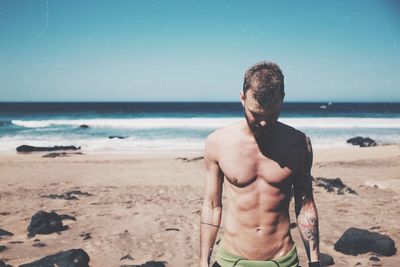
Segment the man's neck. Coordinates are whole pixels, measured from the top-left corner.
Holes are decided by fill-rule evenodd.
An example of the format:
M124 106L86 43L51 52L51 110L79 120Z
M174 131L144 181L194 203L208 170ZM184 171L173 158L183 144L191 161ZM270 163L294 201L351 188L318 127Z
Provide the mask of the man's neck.
M243 121L242 119L241 125L241 129L245 136L253 138L255 138L255 134L254 133L248 124L246 119L244 119Z

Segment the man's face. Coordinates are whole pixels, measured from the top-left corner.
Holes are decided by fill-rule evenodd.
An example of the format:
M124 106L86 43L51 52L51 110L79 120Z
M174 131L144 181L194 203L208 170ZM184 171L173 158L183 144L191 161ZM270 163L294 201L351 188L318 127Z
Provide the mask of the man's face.
M272 129L279 117L282 105L282 101L283 100L279 99L266 108L262 108L254 98L252 91L247 91L245 97L241 92L241 98L245 116L249 127L255 135L260 135L268 133L268 131Z

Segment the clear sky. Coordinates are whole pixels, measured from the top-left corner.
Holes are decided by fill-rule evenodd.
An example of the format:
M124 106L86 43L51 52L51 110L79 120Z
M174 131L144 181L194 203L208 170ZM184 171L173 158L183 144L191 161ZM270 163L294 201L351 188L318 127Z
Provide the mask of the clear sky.
M242 87L244 71L251 65L262 60L274 61L280 65L285 75L286 101L391 101L400 102L400 0L278 1L199 1L195 0L171 1L134 0L130 1L14 0L0 0L0 101L237 101Z

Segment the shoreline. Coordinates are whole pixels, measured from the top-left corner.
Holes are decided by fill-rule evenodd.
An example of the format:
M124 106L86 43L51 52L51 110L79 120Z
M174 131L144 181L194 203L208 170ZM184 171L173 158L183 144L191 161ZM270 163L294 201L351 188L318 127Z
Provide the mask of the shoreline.
M105 157L109 156L114 157L125 157L142 158L140 157L148 158L152 156L156 156L155 158L162 156L163 158L168 157L180 156L185 155L189 156L194 155L203 154L203 149L171 150L148 150L130 151L110 150L88 151L82 150L68 150L64 151L60 150L56 151L30 152L4 151L0 151L0 158L3 158L17 156L31 157L38 156L42 156L53 152L60 153L65 152L68 154L74 155L74 153L83 153L77 155L93 157ZM319 148L313 148L314 158L314 162L322 161L326 161L332 153L342 155L345 159L352 160L372 157L375 158L384 157L390 155L395 155L398 149L400 149L400 144L384 144L376 146L362 147L349 145L345 147ZM367 154L359 153L357 152L368 152ZM372 149L375 153L369 153ZM349 153L354 153L356 154L349 155ZM67 156L62 158L68 158Z

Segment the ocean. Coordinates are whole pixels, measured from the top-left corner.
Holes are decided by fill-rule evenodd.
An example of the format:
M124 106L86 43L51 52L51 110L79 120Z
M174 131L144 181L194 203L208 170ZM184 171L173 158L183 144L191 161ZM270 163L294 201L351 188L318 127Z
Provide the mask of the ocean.
M83 152L127 152L160 151L175 150L179 151L203 149L206 136L216 129L243 119L243 111L240 102L125 102L121 103L113 102L98 103L94 102L17 103L1 102L0 107L0 152L7 152L16 151L16 147L24 144L35 146L71 145L80 146ZM345 140L357 136L370 137L380 144L400 144L400 103L302 103L292 102L285 103L279 120L302 131L310 137L314 148L320 149L329 148L349 147ZM123 138L108 138L111 136L117 136ZM81 125L87 125L89 128L82 128Z

